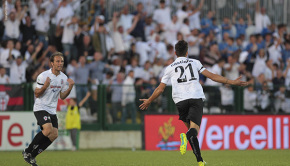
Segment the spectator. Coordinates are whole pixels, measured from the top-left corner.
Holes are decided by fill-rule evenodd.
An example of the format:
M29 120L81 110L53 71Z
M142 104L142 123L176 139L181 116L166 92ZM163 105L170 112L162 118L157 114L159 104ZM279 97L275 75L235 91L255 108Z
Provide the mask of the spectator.
M123 28L125 32L132 27L132 25L134 17L133 15L129 13L129 6L127 5L125 5L122 10L121 14L120 15L119 23Z
M142 41L146 41L145 34L145 23L146 13L143 12L143 8L144 8L143 4L140 2L138 3L137 4L137 9L134 13L133 11L133 15L138 15L138 21L135 27L130 34L134 37L139 40L141 39Z
M266 13L266 9L262 7L261 9L260 4L260 0L257 0L256 5L255 22L256 29L256 33L260 33L270 25L271 23L269 16Z
M155 78L159 78L157 77L159 76L161 71L162 71L163 67L163 60L159 58L156 58L158 59L154 59L156 60L154 61L152 69L153 75Z
M88 88L87 85L89 77L89 67L86 63L86 60L85 56L80 56L79 60L79 64L78 65L74 71L75 81L76 87L77 101L79 102L85 97L87 92L88 92Z
M62 0L59 4L59 6L58 6L55 18L56 18L56 24L57 24L61 23L60 24L65 27L67 23L68 22L61 22L61 20L68 20L66 19L71 18L74 14L72 7L69 3L69 0Z
M26 43L27 46L34 41L36 37L36 33L34 25L32 25L31 17L27 15L25 18L25 25L22 20L22 23L21 21L20 29L23 36L22 37L22 43Z
M270 92L268 88L267 82L263 82L262 86L262 90L260 90L258 91L257 100L258 102L257 103L259 111L263 112L270 111Z
M19 16L21 17L16 17L16 13L15 12L11 12L9 15L9 19L4 22L5 28L5 34L3 39L5 40L9 40L10 39L15 40L15 41L19 39L20 35L20 28L19 30L20 23L21 19L22 21L23 15Z
M200 10L202 9L204 2L204 0L202 0L197 8L195 10L195 6L191 4L190 5L191 11L193 11L197 10L197 12L192 15L189 16L190 27L191 31L192 29L196 29L201 30L200 15L201 14Z
M153 70L152 70L150 61L146 61L144 65L144 68L142 73L142 77L141 77L144 81L145 83L149 83L151 77L153 77Z
M97 17L96 18L94 25L91 29L91 32L93 29L93 33L89 32L92 34L92 41L93 49L98 52L101 52L103 56L106 56L106 36L108 33L104 23L105 19L103 15L101 15Z
M234 79L239 77L240 65L241 64L237 63L237 61L236 57L232 56L229 56L227 59L228 63L224 65L225 73L226 78L234 80Z
M283 75L281 70L279 69L278 68L276 77L274 77L272 81L274 86L274 92L278 91L279 87L285 84L285 79Z
M154 41L151 42L150 45L151 43L151 48L153 51L153 56L150 58L149 59L150 62L153 62L155 58L160 58L164 60L167 60L169 57L167 53L167 49L165 43L161 41L160 36L157 34L156 33Z
M0 84L9 84L9 77L6 73L6 70L1 64L0 69Z
M265 56L265 51L264 49L260 49L259 53L256 59L255 60L254 66L253 67L252 74L254 77L258 77L261 73L264 73L266 66L266 60L268 59L266 55Z
M218 44L219 50L223 58L224 56L224 58L227 57L228 45L228 43L227 42L229 38L229 34L228 33L224 33L223 36L223 41Z
M119 116L117 115L121 114L122 110L122 104L121 104L123 92L123 87L122 87L125 75L121 72L119 72L116 77L113 81L109 83L108 87L112 93L111 102L112 103L111 112L110 110L113 119L113 123L116 123L121 119L117 117Z
M39 11L35 21L35 27L36 33L38 37L38 40L44 44L44 48L46 49L48 45L48 41L47 41L49 26L50 17L48 13L47 13L45 8L41 8Z
M142 72L143 71L142 67L140 67L138 66L138 62L136 58L132 58L131 61L130 65L127 65L126 68L126 72L128 75L129 71L133 70L134 72L135 79L136 78L141 78L143 77Z
M24 83L26 82L26 78L25 73L26 75L26 69L29 64L27 62L29 61L23 61L23 57L21 55L17 57L15 61L13 61L10 67L10 79L9 79L11 84L19 84ZM28 60L30 61L33 60L31 59L36 57L34 57L30 57L32 58Z
M217 60L221 58L220 52L218 51L218 47L216 43L215 43L211 45L210 44L210 48L209 51L208 51L203 59L204 65L206 68L211 67L217 63L215 62L219 61Z
M223 21L221 25L222 29L222 36L224 33L228 33L232 38L232 33L231 32L232 26L230 22L230 19L228 17L224 17Z
M199 34L199 30L197 29L193 29L190 36L188 36L187 40L189 47L188 53L188 57L191 58L199 60L200 48L200 43L204 40L202 39L203 35L204 34Z
M203 34L208 35L212 27L213 23L212 24L213 13L214 12L210 11L207 13L207 17L203 18L201 22L202 33L205 33Z
M195 9L191 11L187 10L190 8L188 8L188 4L185 3L176 13L176 14L178 18L178 23L180 24L184 23L184 19L187 18L192 20L194 18L191 18L191 16L194 17L198 17L199 14L198 14L202 7L204 2L204 0L201 0L199 6ZM194 15L196 16L193 16Z
M8 40L6 43L6 47L5 49L1 51L0 64L3 65L4 69L5 67L8 73L7 73L9 76L10 66L10 62L17 57L21 55L19 51L15 49L14 48L14 42L12 40Z
M161 25L162 29L166 29L167 24L171 21L170 15L171 11L172 10L168 7L166 7L165 0L160 0L159 8L154 11L153 16L153 20L159 24Z
M146 16L145 23L145 36L147 41L150 40L151 37L155 31L156 28L157 30L157 26L155 22L153 22L152 17L153 16L148 16L147 18ZM164 27L167 28L167 27L168 26ZM169 21L168 23L170 23ZM165 28L164 30L166 30Z
M252 71L255 60L255 56L256 54L259 50L257 43L256 37L255 35L251 35L250 38L250 43L247 45L245 50L249 53L247 57L246 63L247 65L247 69L248 71Z
M130 41L128 39L129 36L128 36L133 30L135 28L140 16L138 15L137 15L134 17L134 21L132 25L128 30L124 32L124 30L122 26L121 25L117 25L118 20L117 19L117 14L119 13L114 13L113 20L113 33L112 37L115 47L115 53L117 53L119 55L124 55L126 50L127 52L128 50L130 45Z
M75 46L76 44L78 54L77 57L84 55L85 57L92 56L93 56L93 55L95 51L92 45L91 38L89 35L85 34L79 34L78 37L78 39L75 38Z
M268 87L272 90L273 90L273 86L272 79L274 78L273 63L272 63L273 61L269 59L267 60L266 61L266 66L263 71L265 76L265 80L267 81L268 85Z
M94 15L92 20L90 24L91 25L89 26L94 25L95 21L97 16L102 15L106 18L104 19L108 18L108 15L106 7L105 0L98 0L98 3L97 0L93 0L91 5L91 8L93 8ZM107 22L107 20L104 21Z
M30 16L33 22L33 24L36 19L37 19L38 7L40 3L40 1L34 0L29 0L29 10Z
M275 98L274 104L275 106L275 113L281 112L285 112L286 108L286 104L285 99L286 99L285 95L285 91L286 89L284 85L283 85L279 87L279 91L275 92L274 96Z
M136 44L136 51L140 56L139 61L136 63L139 64L141 66L143 66L146 61L150 59L149 55L152 51L151 46L150 48L149 43L141 41L137 41ZM135 75L137 74L135 71Z
M180 28L180 24L177 21L177 16L175 15L173 15L171 20L168 22L167 23L167 24L164 29L165 31L165 35L166 33L165 40L167 44L168 42L168 44L172 42L177 40L177 33L178 33Z
M226 42L227 42L226 57L233 55L234 52L238 50L238 48L234 43L234 38L230 37L229 37Z
M128 113L130 110L131 119L134 124L136 123L136 111L135 98L136 94L134 86L134 71L130 70L126 78L123 83L122 96L122 108L123 106L122 115L122 123L126 123Z
M183 24L181 24L180 30L179 30L183 36L185 38L186 38L190 35L189 20L188 18L185 18L183 22Z
M106 65L105 63L101 61L103 57L101 53L99 52L95 52L94 55L94 60L93 62L89 64L90 76L91 79L98 79L101 84L103 80L103 73L107 72L106 71Z
M282 56L283 64L286 65L287 65L288 58L289 60L290 58L290 42L288 41L287 40L284 44L285 47L282 51Z
M243 18L244 17L240 17L238 20L238 22L236 22L236 18L238 14L238 12L235 12L232 19L232 23L235 25L236 31L236 38L238 38L242 35L246 35L246 30L248 27L248 26L252 25L252 21L250 15L248 14L246 15L247 19L247 25L245 22Z
M252 112L256 113L259 111L256 108L257 94L254 90L254 87L251 85L248 86L248 87L244 89L244 111L248 112Z
M224 113L229 113L234 112L233 104L234 102L234 91L233 91L231 86L228 84L223 85L225 86L220 86L219 89L221 93L221 105L222 109L226 112ZM236 76L235 78L237 78Z
M73 17L65 19L64 22L64 27L62 39L61 41L62 43L64 55L66 56L66 62L69 63L72 57L76 59L76 55L73 46L74 42L74 38L76 31L77 33L78 27L78 18L77 16L73 16ZM80 102L79 100L78 102Z
M74 59L72 59L70 63L68 65L66 69L66 73L68 77L72 79L73 81L77 80L75 78L75 75L74 75L76 68L77 70L78 65L77 61Z
M130 48L129 53L128 55L130 56L126 57L127 62L128 61L132 58L138 59L136 60L139 61L140 59L140 55L138 52L137 54L136 45L135 43L132 43Z

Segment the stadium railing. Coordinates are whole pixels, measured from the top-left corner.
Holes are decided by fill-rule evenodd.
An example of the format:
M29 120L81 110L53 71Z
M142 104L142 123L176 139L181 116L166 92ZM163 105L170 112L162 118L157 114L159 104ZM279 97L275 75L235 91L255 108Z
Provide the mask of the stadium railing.
M142 103L139 99L142 98L148 98L153 92L156 87L149 84L145 85L139 86L131 86L133 93L122 92L123 85L112 85L109 87L106 85L98 85L97 94L97 101L92 97L88 100L84 107L80 108L80 112L82 120L82 130L141 130L143 123L145 114L177 114L177 110L171 96L172 91L170 86L168 86L160 97L156 99L146 111L140 110L138 106ZM281 114L289 112L287 103L290 103L290 90L283 86L266 87L259 85L255 85L251 93L247 93L248 87L226 86L203 86L206 99L204 103L204 114ZM29 83L17 85L0 85L1 111L9 110L10 111L32 111L34 102L33 84ZM65 105L63 101L59 99L58 111L66 111L66 107L62 107ZM122 106L122 98L125 101ZM128 100L127 100L122 97L128 97ZM248 100L251 96L255 97ZM90 85L81 85L84 86L92 86ZM250 108L247 104L251 104ZM243 109L245 105L247 109Z

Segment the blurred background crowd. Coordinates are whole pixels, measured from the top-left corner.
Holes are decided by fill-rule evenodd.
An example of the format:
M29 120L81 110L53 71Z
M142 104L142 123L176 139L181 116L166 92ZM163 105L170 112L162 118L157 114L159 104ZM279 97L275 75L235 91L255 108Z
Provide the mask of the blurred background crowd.
M230 79L235 79L241 74L244 80L249 81L251 85L243 89L243 110L250 113L267 112L277 113L282 112L290 113L290 48L290 34L284 18L286 0L271 0L267 1L251 0L219 0L213 1L205 0L73 0L9 0L3 1L0 11L0 84L13 84L34 83L40 73L50 68L49 57L55 50L64 53L65 61L63 72L75 81L76 85L69 98L76 98L78 103L87 96L91 97L83 106L90 108L89 115L95 117L98 111L96 104L98 99L105 96L98 96L98 85L106 85L106 98L109 120L113 123L118 122L127 123L129 115L131 123L136 123L140 114L137 110L140 103L137 99L149 97L159 83L165 68L175 60L174 45L179 40L185 40L189 43L188 57L200 60L204 67L214 73L225 76ZM200 81L204 88L207 98L205 112L228 113L235 112L235 88L227 85L223 85L202 77ZM168 111L168 99L164 96L153 102L148 112L162 113ZM231 11L230 15L222 15L219 9L215 9L211 6L223 8ZM269 13L265 6L271 6L275 9L275 13ZM238 10L233 10L234 6Z

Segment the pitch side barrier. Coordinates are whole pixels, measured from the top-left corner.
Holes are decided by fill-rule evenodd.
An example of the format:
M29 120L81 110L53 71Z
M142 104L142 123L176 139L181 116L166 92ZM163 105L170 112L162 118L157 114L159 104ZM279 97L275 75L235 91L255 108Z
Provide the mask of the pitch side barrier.
M290 116L288 113L283 115L204 115L202 121L198 137L201 149L204 150L238 150L255 149L259 150L264 149L289 149L289 132L290 123L289 125ZM144 150L179 150L180 141L179 134L187 131L186 127L179 121L177 115L145 115L144 122Z

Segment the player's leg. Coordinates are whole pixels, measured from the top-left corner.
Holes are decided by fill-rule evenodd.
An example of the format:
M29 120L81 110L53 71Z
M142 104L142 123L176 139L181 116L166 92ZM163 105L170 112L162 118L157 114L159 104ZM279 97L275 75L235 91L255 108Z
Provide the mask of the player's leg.
M183 122L187 128L188 130L190 126L190 124L186 122L185 122Z
M47 136L44 140L31 154L31 156L35 158L38 154L42 153L43 151L47 149L47 147L51 145L54 140L58 137L58 120L56 115L50 115L50 118L52 123L49 123L52 125L50 126L43 125L43 132L49 135L45 135Z
M200 150L199 146L199 142L197 137L199 129L199 126L193 122L191 120L190 122L190 127L186 134L187 139L189 142L193 150L193 152L195 155L198 162L203 161L203 159L202 159Z
M36 111L38 112L34 112L34 114L37 120L37 124L40 126L41 126L42 131L39 132L33 139L30 145L25 150L25 152L30 153L42 143L42 141L46 139L49 134L52 130L52 124L51 119L48 112L44 111Z
M195 154L197 161L199 164L203 164L203 159L201 155L198 138L197 137L199 130L201 122L201 120L203 112L203 101L200 99L193 99L189 102L191 103L191 107L189 109L189 113L187 119L189 120L190 124L189 130L187 131L186 135L189 142L193 150L194 155Z
M188 104L188 100L183 100L185 101L181 101L177 103L176 102L176 106L178 110L179 114L179 120L182 120L185 125L187 128L187 129L189 128L189 124L186 119L187 119L189 105ZM188 143L186 136L186 134L185 133L181 133L180 136L181 143L180 144L180 152L183 156L186 152L187 148L187 141Z
M52 123L46 123L42 125L42 131L41 131L35 136L33 140L28 147L22 153L24 160L28 163L32 165L37 166L35 158L37 156L34 154L37 154L41 152L40 150L44 144L48 141L49 141L49 138L47 136L51 134L53 130Z

